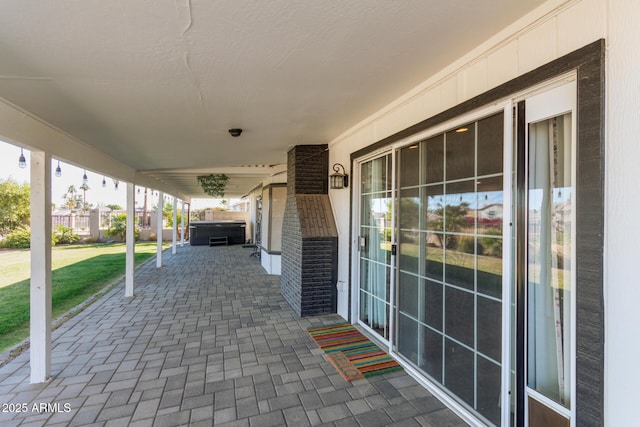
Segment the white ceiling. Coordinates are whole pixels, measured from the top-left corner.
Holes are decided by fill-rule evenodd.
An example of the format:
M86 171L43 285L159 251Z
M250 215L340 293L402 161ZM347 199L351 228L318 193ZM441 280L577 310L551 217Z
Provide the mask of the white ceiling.
M226 197L239 196L258 184L262 177L278 172L286 159L286 150L293 145L325 143L413 87L545 0L350 0L346 1L328 0L64 0L48 1L2 0L0 18L0 97L131 167L171 183L192 197L203 197L195 178L198 173L229 171L231 179ZM235 126L245 129L241 137L233 139L226 130Z

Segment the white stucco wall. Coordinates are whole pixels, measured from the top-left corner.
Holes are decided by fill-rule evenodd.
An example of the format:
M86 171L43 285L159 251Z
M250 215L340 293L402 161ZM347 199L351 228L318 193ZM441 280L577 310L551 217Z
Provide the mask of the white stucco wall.
M358 150L579 48L601 38L607 40L606 87L606 107L605 255L605 418L607 426L632 425L637 423L636 405L640 394L637 390L640 379L640 343L636 329L640 322L640 280L637 270L640 239L640 224L635 213L640 211L638 184L640 179L640 87L640 3L636 0L578 0L574 1L551 1L499 33L434 76L427 76L422 84L356 125L330 143L330 165L339 162L349 169L351 153ZM348 312L350 193L346 190L329 190L339 232L338 312L346 319Z

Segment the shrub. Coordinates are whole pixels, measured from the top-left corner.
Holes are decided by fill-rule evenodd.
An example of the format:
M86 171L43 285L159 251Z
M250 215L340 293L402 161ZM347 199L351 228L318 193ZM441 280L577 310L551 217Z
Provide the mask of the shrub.
M498 238L482 237L484 238L479 239L479 244L482 248L481 254L488 256L498 257L502 257L502 239Z
M75 243L79 240L79 236L75 233L72 228L67 227L63 225L58 225L54 231L55 242L61 244L71 244Z
M5 239L0 242L0 246L4 248L21 249L26 249L30 248L30 229L26 227L19 227L14 230L7 235Z
M457 249L461 252L472 254L475 252L475 244L474 237L470 236L460 236L458 242L458 244Z
M105 234L109 237L118 236L124 243L126 236L126 214L122 213L114 216L111 221L111 225ZM135 226L134 231L134 236L135 240L139 240L140 233L139 228Z

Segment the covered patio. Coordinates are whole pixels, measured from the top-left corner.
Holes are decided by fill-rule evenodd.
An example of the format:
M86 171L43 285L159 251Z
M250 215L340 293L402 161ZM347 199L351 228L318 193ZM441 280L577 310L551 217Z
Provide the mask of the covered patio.
M0 369L0 403L22 407L3 408L0 417L1 426L150 426L207 425L251 426L310 425L363 426L393 425L412 426L463 426L464 422L403 371L349 382L344 381L306 333L306 327L345 321L339 315L299 318L280 295L280 277L266 274L249 249L238 246L221 247L183 246L175 254L165 253L161 269L152 260L136 271L136 296L125 297L123 283L52 333L52 378L46 383L30 384L29 351Z

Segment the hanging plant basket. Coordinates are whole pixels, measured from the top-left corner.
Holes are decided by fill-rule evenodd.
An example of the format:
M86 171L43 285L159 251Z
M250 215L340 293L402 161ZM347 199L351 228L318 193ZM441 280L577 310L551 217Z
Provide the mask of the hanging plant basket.
M213 197L223 197L224 193L225 187L229 179L225 174L211 174L207 176L198 176L197 178L198 182L206 194L207 194Z

